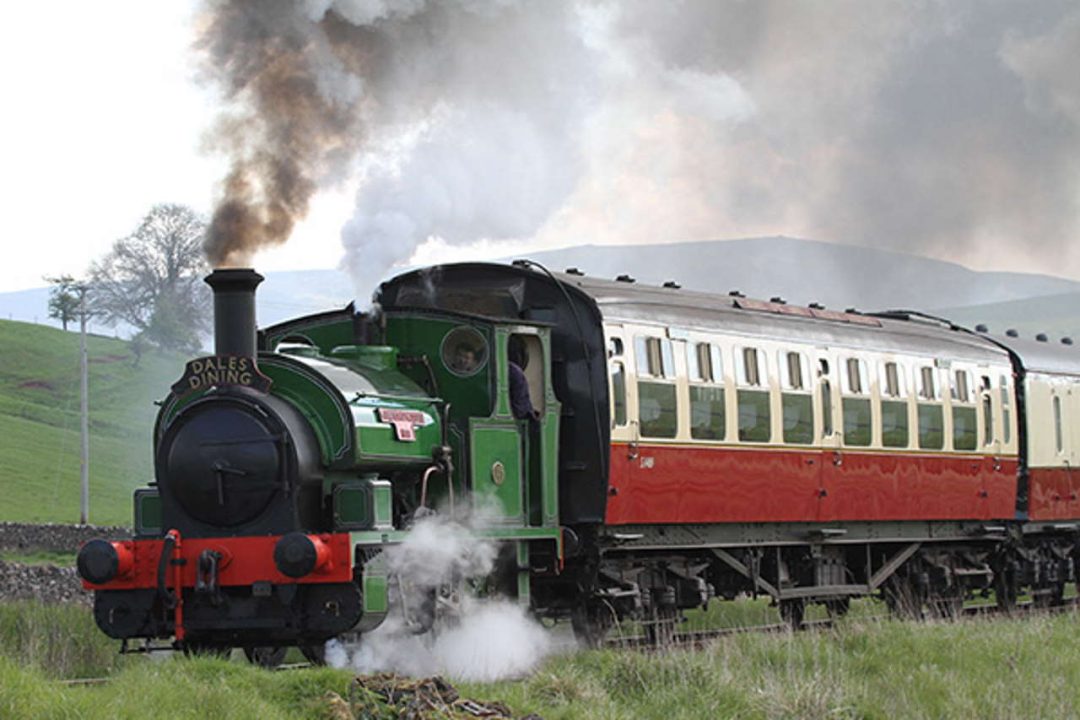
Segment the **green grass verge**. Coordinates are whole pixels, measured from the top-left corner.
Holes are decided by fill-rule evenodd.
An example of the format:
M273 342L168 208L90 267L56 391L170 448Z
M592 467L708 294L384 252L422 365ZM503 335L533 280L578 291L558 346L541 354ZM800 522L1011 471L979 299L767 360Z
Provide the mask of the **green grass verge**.
M0 520L31 522L78 522L80 497L79 336L52 328L10 321L0 321L0 346L5 347L0 367L0 488ZM90 519L93 524L132 524L131 493L153 477L151 434L156 411L154 401L166 395L169 385L181 374L184 360L178 355L147 352L136 366L127 342L94 336L88 339L90 414Z
M505 702L520 715L534 711L548 720L747 718L1074 718L1080 703L1080 613L1022 619L925 624L854 618L824 632L733 635L703 650L647 654L627 651L587 651L551 658L529 678L490 684L455 683L464 697ZM347 696L350 672L324 669L271 673L234 659L115 657L116 645L93 629L86 609L40 609L23 604L0 608L0 718L143 718L151 709L155 716L174 718L331 718L326 692ZM109 674L108 684L83 687L60 684L55 678ZM66 651L34 639L38 634L84 648L80 652Z

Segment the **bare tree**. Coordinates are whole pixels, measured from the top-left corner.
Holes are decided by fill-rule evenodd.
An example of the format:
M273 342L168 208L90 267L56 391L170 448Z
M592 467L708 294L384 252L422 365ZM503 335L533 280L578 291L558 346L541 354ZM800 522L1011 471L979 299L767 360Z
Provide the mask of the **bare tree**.
M152 208L132 235L117 240L108 254L90 268L91 304L94 312L101 315L109 325L125 323L135 328L139 339L161 347L189 351L200 347L200 334L209 329L211 295L201 279L208 269L202 248L207 223L190 208L175 204L159 204Z

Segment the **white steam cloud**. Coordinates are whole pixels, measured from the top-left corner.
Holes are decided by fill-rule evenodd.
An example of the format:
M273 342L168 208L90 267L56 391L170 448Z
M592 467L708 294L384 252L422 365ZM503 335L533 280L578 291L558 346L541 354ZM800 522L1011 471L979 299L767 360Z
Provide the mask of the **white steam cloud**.
M419 608L426 588L442 585L460 585L464 580L486 576L494 567L497 551L496 544L477 535L484 522L485 512L474 510L466 521L453 521L442 515L430 515L416 522L404 543L385 550L388 570L397 577L395 611L374 631L363 636L358 647L347 647L333 639L326 646L327 663L336 667L349 667L364 673L389 671L412 676L443 675L460 680L489 681L524 676L554 651L554 643L544 628L527 616L525 610L507 599L460 596L451 622L423 635L416 635L399 608Z

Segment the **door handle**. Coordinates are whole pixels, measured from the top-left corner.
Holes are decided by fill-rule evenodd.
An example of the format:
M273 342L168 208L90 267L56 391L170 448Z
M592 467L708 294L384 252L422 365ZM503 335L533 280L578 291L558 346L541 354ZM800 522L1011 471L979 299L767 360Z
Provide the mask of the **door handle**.
M639 447L637 442L632 442L628 444L628 459L632 460L636 459L639 455Z
M838 467L842 466L843 462L842 455L838 452L833 452L833 464Z

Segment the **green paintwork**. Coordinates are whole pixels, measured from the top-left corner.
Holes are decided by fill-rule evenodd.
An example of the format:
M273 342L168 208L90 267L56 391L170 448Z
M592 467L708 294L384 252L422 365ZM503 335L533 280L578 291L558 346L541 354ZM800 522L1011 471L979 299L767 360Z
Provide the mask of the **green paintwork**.
M481 507L488 513L493 513L493 521L503 524L524 525L524 510L521 436L516 422L509 420L474 419L470 427L470 473L473 483L473 493ZM498 501L489 504L488 499Z
M140 488L134 492L134 525L135 535L140 537L159 536L163 534L162 508L160 494L156 488Z
M271 393L286 400L300 411L312 428L319 443L323 463L331 466L352 464L354 424L337 388L330 379L311 366L311 359L268 354L261 354L258 360L259 369L272 379Z
M269 328L264 328L261 349L274 352L280 342L299 342L318 348L319 354L328 356L335 347L346 345L354 342L354 328L352 307L350 306L339 311L329 312L302 318Z

